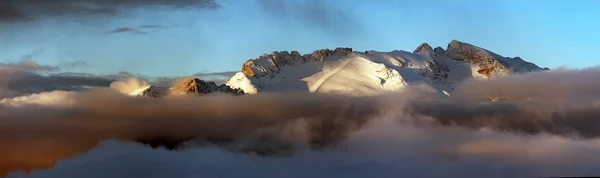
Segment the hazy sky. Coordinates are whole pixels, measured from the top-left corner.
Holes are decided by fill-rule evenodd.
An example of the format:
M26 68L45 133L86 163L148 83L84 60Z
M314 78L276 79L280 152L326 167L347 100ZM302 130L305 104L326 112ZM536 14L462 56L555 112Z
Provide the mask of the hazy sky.
M15 62L28 59L47 65L62 65L63 71L84 72L99 74L115 73L121 71L152 76L177 75L188 75L199 72L211 72L239 70L243 61L274 50L296 50L307 53L319 48L351 47L358 51L368 50L389 51L396 49L411 51L423 42L444 47L453 39L471 43L509 57L519 56L543 67L555 67L564 66L578 68L600 65L600 59L596 55L600 45L600 1L590 0L500 0L496 1L468 0L447 1L443 0L414 1L410 0L216 0L217 7L204 5L198 8L193 4L202 0L179 0L173 1L151 0L121 1L117 0L103 1L93 13L74 8L80 6L62 6L55 11L39 11L23 8L45 1L35 0L0 0L0 38L0 62ZM31 2L28 4L15 4L10 2ZM64 4L69 0L58 0ZM93 3L98 0L86 0Z

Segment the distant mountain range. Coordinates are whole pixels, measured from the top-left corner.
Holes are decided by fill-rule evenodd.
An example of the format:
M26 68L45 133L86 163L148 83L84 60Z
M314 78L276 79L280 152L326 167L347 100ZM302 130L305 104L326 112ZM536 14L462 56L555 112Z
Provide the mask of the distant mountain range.
M374 51L356 52L349 48L337 48L333 50L326 49L318 50L310 54L302 55L295 51L290 52L284 51L268 53L244 63L241 71L228 80L226 84L232 88L240 89L247 93L293 91L306 91L320 93L340 93L352 95L363 95L374 94L387 91L398 91L410 84L425 84L441 92L453 89L454 85L463 80L471 78L480 78L484 79L529 72L547 70L517 57L511 58L502 56L485 49L463 42L452 40L445 49L438 47L434 49L426 43L421 44L413 52L401 51L382 52Z

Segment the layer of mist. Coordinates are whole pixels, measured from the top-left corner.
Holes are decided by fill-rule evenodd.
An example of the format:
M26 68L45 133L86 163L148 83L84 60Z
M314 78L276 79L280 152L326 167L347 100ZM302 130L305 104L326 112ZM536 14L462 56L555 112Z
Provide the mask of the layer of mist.
M410 86L402 92L363 97L301 93L263 93L255 95L237 96L215 94L198 97L173 97L157 98L128 96L116 90L120 88L130 90L128 83L141 84L136 81L113 83L113 89L102 88L76 92L56 91L0 100L0 170L0 174L12 173L7 177L129 177L133 175L145 177L237 177L247 175L256 175L262 177L383 177L416 176L420 177L457 176L463 177L568 176L598 175L600 145L597 139L600 133L597 120L600 116L600 68L576 70L559 70L511 76L494 80L470 80L457 87L450 97L445 97L416 86ZM492 102L489 98L502 98Z

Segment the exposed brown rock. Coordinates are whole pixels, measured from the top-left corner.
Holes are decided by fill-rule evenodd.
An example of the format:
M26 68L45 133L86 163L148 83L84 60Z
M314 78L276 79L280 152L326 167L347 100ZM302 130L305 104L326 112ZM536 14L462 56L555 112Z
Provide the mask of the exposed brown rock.
M255 76L254 72L250 69L250 64L251 60L249 60L245 62L242 67L242 72L246 75L250 77L254 77Z
M485 77L490 77L491 74L494 69L495 68L485 68L485 65L484 67L480 66L480 68L477 72L481 74L487 76Z
M228 86L224 84L218 85L214 82L206 82L197 78L182 78L173 85L169 90L169 95L183 95L196 94L194 95L201 94L199 95L206 94L215 92L230 93L228 94L241 95L245 93L242 90L238 89L233 89Z
M424 51L433 51L433 48L427 43L423 43L419 45L413 52L414 53L418 53Z

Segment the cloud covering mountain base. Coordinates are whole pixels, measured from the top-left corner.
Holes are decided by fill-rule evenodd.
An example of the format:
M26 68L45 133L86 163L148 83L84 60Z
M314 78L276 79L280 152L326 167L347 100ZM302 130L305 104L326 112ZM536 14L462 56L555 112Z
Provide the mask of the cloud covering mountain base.
M263 93L238 97L226 95L213 94L200 97L169 97L163 98L131 97L109 89L96 89L78 92L52 92L22 97L1 99L0 104L0 174L11 172L8 177L237 177L248 175L263 177L389 177L407 176L429 177L450 176L463 177L574 176L597 175L600 163L597 120L600 116L600 68L577 70L560 70L517 75L491 80L470 80L457 87L449 98L417 86L410 86L400 93L385 93L377 96L363 97L300 93ZM174 143L163 146L173 149L153 148L140 142L158 139L168 140ZM38 98L52 98L51 95L59 98L40 102ZM500 97L504 99L493 103L487 99ZM28 174L18 170L35 170Z

